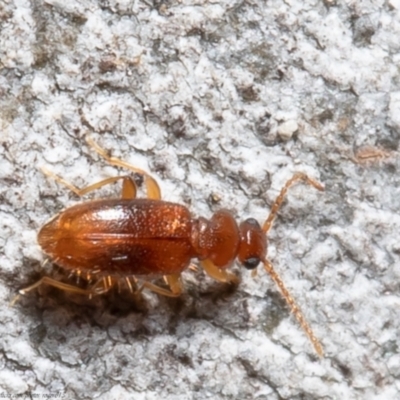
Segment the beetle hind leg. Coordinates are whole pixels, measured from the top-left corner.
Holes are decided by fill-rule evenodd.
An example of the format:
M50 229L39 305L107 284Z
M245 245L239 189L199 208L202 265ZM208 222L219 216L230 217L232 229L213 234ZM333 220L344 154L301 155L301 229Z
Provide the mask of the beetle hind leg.
M106 293L113 287L117 284L118 280L112 276L108 275L96 280L94 284L89 286L88 288L81 288L76 285L65 283L51 277L45 276L33 284L23 289L19 290L19 292L13 299L10 303L11 307L18 301L21 295L24 295L37 288L43 285L51 286L57 288L66 292L78 294L86 296L90 299L94 296L101 295ZM73 271L72 276L75 275L78 285L81 275L81 270L76 270L78 271ZM92 278L90 274L87 274L86 279L89 283Z
M21 295L24 295L33 290L43 285L47 285L63 290L67 292L80 294L88 296L92 294L92 289L83 289L73 285L64 283L57 280L51 277L45 276L38 281L31 285L23 289L19 290L19 292L10 303L12 307L19 299Z

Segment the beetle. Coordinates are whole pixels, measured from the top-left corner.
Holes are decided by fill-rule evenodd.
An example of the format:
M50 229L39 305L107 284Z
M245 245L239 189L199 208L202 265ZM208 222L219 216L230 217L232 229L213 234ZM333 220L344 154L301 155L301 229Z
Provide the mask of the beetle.
M272 206L268 217L262 226L253 218L249 218L238 225L229 211L222 209L218 211L209 219L202 217L194 218L185 206L161 200L161 192L156 180L147 172L119 159L112 157L88 136L87 143L111 165L126 168L142 177L147 191L147 198L136 198L137 188L132 176L127 175L111 177L86 187L79 189L47 169L43 169L44 173L67 187L80 196L122 179L122 196L118 198L93 200L77 204L62 211L56 215L41 228L38 234L38 242L44 253L57 265L90 283L86 289L45 276L32 285L19 291L23 295L44 284L69 292L92 296L104 293L123 282L133 294L146 288L161 295L176 297L182 293L181 273L189 266L193 258L197 258L204 271L218 282L238 283L238 277L227 269L237 259L247 270L254 270L261 263L278 287L299 323L311 341L317 353L323 355L322 347L284 283L267 258L267 235L290 186L300 180L322 192L324 186L300 171L286 182ZM143 280L138 288L138 278L156 276L163 275L168 288L159 286L147 280Z

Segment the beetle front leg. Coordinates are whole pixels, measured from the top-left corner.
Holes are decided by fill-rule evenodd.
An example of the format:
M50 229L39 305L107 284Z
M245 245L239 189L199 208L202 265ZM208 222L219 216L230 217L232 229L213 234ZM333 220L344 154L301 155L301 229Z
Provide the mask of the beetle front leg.
M211 260L207 259L199 262L207 274L214 279L218 281L226 283L230 283L236 285L239 283L239 278L234 274L224 269L219 268L215 266Z

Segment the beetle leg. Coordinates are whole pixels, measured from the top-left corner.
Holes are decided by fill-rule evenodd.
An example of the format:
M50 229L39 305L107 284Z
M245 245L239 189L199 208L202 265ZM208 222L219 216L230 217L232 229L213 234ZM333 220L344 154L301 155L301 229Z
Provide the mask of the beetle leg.
M124 177L123 181L122 196L123 199L132 199L136 198L137 191L136 186L136 185L131 177Z
M11 305L12 305L19 299L20 295L24 295L29 292L35 289L44 284L46 284L68 292L76 293L84 295L88 295L92 294L92 289L83 289L76 286L64 283L49 277L45 276L38 281L32 285L20 290L18 295L12 300Z
M158 200L162 199L161 198L161 191L157 182L153 178L148 175L147 175L145 180L148 198Z
M194 272L197 272L198 270L198 266L194 264L190 264L188 268L189 269Z
M141 287L140 287L138 291L140 292L145 288L146 288L156 293L169 297L177 297L181 294L177 293L174 293L167 289L162 288L150 282L143 282Z
M165 278L169 286L172 293L179 295L181 294L183 290L182 283L180 278L181 274L179 273L180 274L176 274L166 275Z
M140 292L145 288L146 288L156 293L169 297L178 297L182 292L182 285L180 279L180 274L174 274L172 275L166 275L165 278L170 288L170 290L159 287L159 286L147 281L144 281L141 286L138 290Z
M136 197L136 186L132 178L128 176L122 176L110 177L80 189L70 183L52 172L45 167L41 167L42 172L47 176L52 178L58 182L58 183L62 184L79 196L83 196L90 192L100 188L104 186L115 182L122 179L123 181L122 198L132 199Z
M134 293L134 291L133 287L134 285L136 289L137 283L137 282L135 278L131 276L125 276L124 278L126 285L128 288L130 292L130 293ZM132 284L132 280L134 284L133 286Z
M108 292L118 281L110 275L106 275L101 278L95 282L93 286L92 285L88 291L91 297L94 295L101 295Z
M239 278L234 274L226 270L222 269L219 268L214 265L211 260L207 259L200 261L200 263L207 274L216 280L222 282L235 284L235 285L239 283Z
M86 139L87 143L101 156L110 164L116 166L126 168L130 170L143 176L144 177L147 191L147 197L151 199L155 199L157 200L161 199L161 191L159 186L155 179L149 174L145 171L117 158L109 156L106 150L102 148L96 143L95 143L91 137L87 136Z

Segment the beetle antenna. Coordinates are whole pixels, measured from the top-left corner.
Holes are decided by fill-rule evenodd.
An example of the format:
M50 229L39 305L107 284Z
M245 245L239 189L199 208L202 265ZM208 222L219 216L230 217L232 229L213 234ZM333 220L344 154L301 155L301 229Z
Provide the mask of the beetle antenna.
M318 190L323 191L324 187L320 183L313 179L309 178L305 173L298 172L293 175L291 179L288 180L281 190L280 193L273 204L270 213L263 226L263 231L267 234L271 228L274 221L278 212L281 207L288 190L292 185L299 181L303 181L308 184L314 187Z
M271 277L274 282L279 288L288 305L302 328L309 338L319 356L323 357L323 351L322 346L314 334L310 326L306 320L302 312L292 296L284 284L282 280L271 264L268 260L264 260L263 263L265 269ZM324 187L318 182L310 178L305 173L298 172L292 176L292 178L288 180L281 190L278 196L272 206L270 213L263 226L263 231L267 234L271 228L274 221L287 193L289 188L298 181L302 181L312 186L318 190L323 191Z
M323 357L323 349L321 344L314 334L310 326L306 320L301 310L293 298L288 290L285 286L282 280L271 264L268 260L263 260L264 267L274 282L279 288L282 294L294 315L302 328L305 332L312 343L316 351L320 357Z

